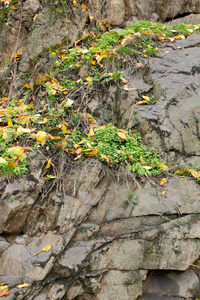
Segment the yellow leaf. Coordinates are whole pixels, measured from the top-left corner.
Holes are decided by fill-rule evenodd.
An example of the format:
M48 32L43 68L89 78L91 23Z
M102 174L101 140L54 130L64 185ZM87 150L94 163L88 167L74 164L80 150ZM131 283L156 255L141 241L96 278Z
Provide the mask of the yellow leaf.
M93 78L89 76L89 77L86 78L87 81L90 82L94 79Z
M45 141L47 137L47 133L44 131L40 131L36 134L35 138L36 136L37 141L41 142Z
M105 160L105 161L109 163L109 159L106 155L102 154L100 154L101 158Z
M121 77L121 81L124 83L127 83L128 81L123 77Z
M118 132L117 133L117 134L121 139L126 140L127 137L126 134L120 131Z
M128 90L126 91L132 90L136 90L136 88L132 88L124 87L124 90Z
M142 101L137 101L136 104L139 105L147 104L147 100L140 100Z
M33 149L30 147L23 147L24 152L25 151L29 151L33 152Z
M0 157L0 165L5 164L7 164L7 162L4 158Z
M7 139L8 137L8 136L5 130L2 137L5 141Z
M161 195L164 196L166 195L166 191L162 191Z
M64 126L69 126L69 123L65 121L62 120L61 122L64 124L66 125Z
M73 0L73 5L76 6L77 6L77 4L76 0Z
M93 149L86 149L87 151L88 152L84 151L85 153L86 154L93 157L94 156L98 154L99 150L99 148L97 147Z
M16 286L18 287L16 288L22 289L20 288L25 288L29 286L29 284L25 283L21 285Z
M143 166L144 169L149 170L153 168L149 166Z
M162 168L162 170L166 171L169 170L168 166L165 164L161 162L160 164Z
M83 12L87 12L87 6L84 4L82 4L82 10Z
M8 125L9 127L13 127L13 124L10 118L8 121Z
M192 169L189 170L191 174L194 178L199 178L200 176L199 172Z
M52 175L47 175L46 179L55 179L57 177ZM36 255L36 254L35 253L35 255Z
M184 175L185 171L178 170L173 174L176 175Z
M147 96L142 95L142 98L147 101L149 101L151 99Z
M50 251L52 247L49 245L48 245L44 247L43 246L42 250L32 255L35 256L41 253L42 252L46 252ZM48 179L51 178L55 178L55 176L48 175L47 177Z
M51 250L52 247L50 245L46 245L48 246L43 247L41 251L43 252L47 252Z
M33 23L35 21L38 15L38 14L37 12L33 18Z
M53 160L50 158L47 163L46 168L45 166L46 169L50 168L50 167L52 163L51 161Z
M8 290L8 286L3 284L4 283L0 283L0 291L7 290Z
M73 153L77 155L80 155L83 151L83 149L81 148L79 148L73 151Z
M166 184L168 180L168 178L162 178L160 182L161 187L162 186L166 186Z

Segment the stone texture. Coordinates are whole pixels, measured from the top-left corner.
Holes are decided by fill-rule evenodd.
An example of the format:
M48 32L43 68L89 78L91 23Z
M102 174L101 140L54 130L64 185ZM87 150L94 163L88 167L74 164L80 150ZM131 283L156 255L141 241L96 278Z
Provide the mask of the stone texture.
M23 179L17 180L17 178L14 182L7 185L1 197L0 202L0 212L1 216L0 225L0 233L4 232L9 233L20 233L25 223L28 214L31 208L38 196L39 192L38 186L34 180Z
M110 23L113 25L122 25L124 21L125 11L125 5L124 0L110 0Z
M173 271L162 273L158 272L150 275L147 281L147 286L145 290L145 294L139 299L153 299L153 297L160 299L166 299L170 297L178 299L192 299L198 297L200 290L200 282L198 277L193 270L189 269L184 272L173 272Z
M26 245L15 244L11 245L7 250L3 252L1 261L0 265L1 275L6 276L18 276L22 278L21 284L25 282L38 281L43 280L49 272L53 266L57 255L62 251L63 247L63 239L58 235L56 235L49 231L48 233L39 236L32 239L28 238L25 241ZM47 247L45 246L49 245L53 248L47 252L42 252L37 255L33 256L33 254L41 251L43 247Z
M121 25L125 22L134 22L138 19L145 19L155 21L160 21L164 22L170 20L181 17L182 15L195 13L196 14L200 13L200 5L198 0L189 1L185 0L170 0L166 1L162 0L125 0L108 0L101 2L96 0L92 0L92 4L95 10L97 17L101 19L107 18L111 25ZM120 12L118 9L120 6ZM198 19L195 20L198 22Z
M12 300L101 300L122 299L181 300L199 298L200 208L199 204L200 186L193 178L179 178L170 174L165 187L159 185L162 177L138 179L136 175L122 169L114 170L108 168L97 160L89 158L67 171L59 191L53 186L49 193L42 194L44 188L43 169L46 159L41 153L34 152L29 154L29 175L22 179L16 179L1 187L0 212L0 282L7 283L11 294L5 299ZM194 34L188 38L167 46L143 68L134 67L124 70L124 76L128 81L128 86L137 88L127 92L119 86L111 85L105 97L98 102L94 98L89 107L102 123L111 121L119 126L126 125L134 131L140 131L146 145L160 150L173 167L183 161L199 159L200 152L199 131L200 113L199 98L200 90L199 53L200 35ZM19 66L20 73L29 70L30 63L50 47L62 43L67 47L77 39L87 19L64 18L47 6L36 0L28 0L22 3L22 14L23 26L18 46L25 45ZM100 2L92 1L97 14L102 10L102 18L107 17L113 26L123 26L124 22L137 18L147 18L164 20L190 12L199 12L199 1L151 1L107 0ZM9 41L9 34L12 33L8 50L12 52L20 26L19 15L10 16L14 26L9 25L3 32L4 38L0 50L4 49ZM141 94L154 95L157 101L155 105L140 106L135 104ZM138 204L125 201L133 192ZM17 284L30 283L27 288L19 290ZM48 245L52 247L49 252L41 252L42 248ZM38 12L38 16L33 23L31 19ZM79 75L84 77L87 70L83 70Z

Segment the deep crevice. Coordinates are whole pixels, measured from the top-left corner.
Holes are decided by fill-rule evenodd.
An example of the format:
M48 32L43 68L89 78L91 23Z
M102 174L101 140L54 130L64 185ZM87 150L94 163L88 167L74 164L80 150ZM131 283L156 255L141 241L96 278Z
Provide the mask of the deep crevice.
M188 16L192 14L198 14L194 12L193 13L189 12L187 12L180 14L180 13L175 16L172 18L166 18L165 22L170 22L174 20Z

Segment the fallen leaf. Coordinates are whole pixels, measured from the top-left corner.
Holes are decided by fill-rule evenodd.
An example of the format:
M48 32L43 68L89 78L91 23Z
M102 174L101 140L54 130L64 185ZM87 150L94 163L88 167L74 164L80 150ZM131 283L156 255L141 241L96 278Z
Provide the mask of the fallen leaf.
M141 63L136 63L136 67L141 68L139 67L143 67L143 64Z
M149 166L143 166L144 169L149 170L153 168Z
M168 180L168 178L162 178L160 182L161 187L162 186L166 186L166 184Z
M41 253L42 252L46 252L50 251L52 247L49 245L46 246L41 249L42 250L34 254L32 255L35 256ZM47 177L50 178L54 177L55 179L55 176L48 175Z
M147 96L142 95L142 98L147 101L149 101L151 99Z
M47 133L44 131L40 131L36 134L35 138L36 136L37 141L42 142L45 140L46 140L47 136Z
M8 121L8 125L9 127L13 127L13 124L10 118Z
M31 87L29 83L27 83L24 85L22 86L25 87L29 89L31 89Z
M1 291L0 292L0 297L6 296L9 295L9 291L7 290L3 290Z
M124 90L131 91L132 90L136 90L136 88L132 88L124 87Z
M161 162L160 164L162 168L162 170L167 171L169 170L169 167L165 164Z
M141 101L137 101L136 104L139 105L147 104L147 100L139 100Z
M33 18L33 23L35 21L38 15L38 14L37 12Z
M84 4L82 4L82 10L83 12L87 12L87 6Z
M16 288L22 289L20 288L25 288L29 286L29 284L25 283L21 285L16 286L18 287Z
M86 154L93 157L94 156L98 154L99 150L99 148L97 147L93 149L87 149L83 152Z
M55 179L57 177L52 175L47 175L46 179ZM36 255L36 254L35 253L35 255Z
M48 245L44 247L43 247L41 251L43 252L47 252L51 250L53 248L49 245Z
M166 195L166 191L162 191L161 195L164 196Z
M50 168L50 167L52 164L52 159L50 158L47 163L46 167L44 168L46 169Z
M110 162L109 158L105 155L104 154L100 154L101 158L102 158L107 162L109 163Z
M5 130L3 133L2 139L3 138L5 141L8 137L8 136Z
M121 139L126 140L127 138L126 134L120 131L118 132L117 133L117 134Z

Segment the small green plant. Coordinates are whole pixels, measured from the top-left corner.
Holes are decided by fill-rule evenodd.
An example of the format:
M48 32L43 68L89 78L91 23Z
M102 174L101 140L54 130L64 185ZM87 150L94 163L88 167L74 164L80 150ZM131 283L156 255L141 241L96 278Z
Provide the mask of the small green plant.
M126 198L125 201L129 202L128 203L132 202L136 204L138 204L138 201L134 199L134 192L132 192L129 197L130 198Z

